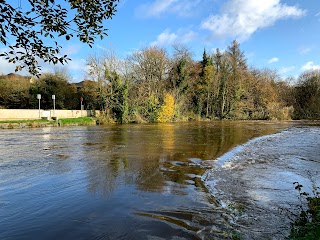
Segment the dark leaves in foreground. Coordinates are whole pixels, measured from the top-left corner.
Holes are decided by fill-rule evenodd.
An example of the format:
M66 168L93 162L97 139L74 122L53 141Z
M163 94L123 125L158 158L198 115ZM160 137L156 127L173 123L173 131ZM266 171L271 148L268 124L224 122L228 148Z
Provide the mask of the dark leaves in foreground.
M62 1L52 0L27 0L23 1L23 7L19 1L15 1L16 5L5 0L0 0L0 40L8 49L0 55L10 62L16 65L16 71L22 70L23 68L27 67L30 74L39 76L41 68L39 64L39 60L55 64L59 63L64 64L70 60L67 55L61 55L61 44L59 44L58 39L69 40L75 37L82 42L87 44L91 47L97 37L101 39L107 35L107 29L103 25L104 20L111 19L115 13L118 0L92 0L88 1L80 0L66 0Z

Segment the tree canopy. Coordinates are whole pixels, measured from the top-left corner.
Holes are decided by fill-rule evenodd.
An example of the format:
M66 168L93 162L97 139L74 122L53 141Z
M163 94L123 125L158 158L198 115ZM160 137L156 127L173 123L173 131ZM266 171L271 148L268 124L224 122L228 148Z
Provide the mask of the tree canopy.
M161 122L220 119L255 120L320 119L320 70L315 70L302 73L298 79L282 79L275 70L265 69L260 69L248 66L245 55L237 42L233 41L224 53L218 49L210 53L205 51L201 60L192 59L191 50L183 46L174 46L174 51L171 56L165 49L158 47L147 47L132 53L125 58L120 59L112 49L100 55L90 56L87 61L88 79L75 84L68 81L72 79L64 69L57 69L53 74L47 73L38 78L23 77L16 74L10 74L0 77L0 108L38 108L37 94L42 94L41 105L44 109L53 109L53 103L51 96L56 95L56 109L80 109L80 103L79 98L83 98L83 107L88 110L102 110L102 123L153 122Z
M12 2L13 1L0 0L0 40L4 45L8 47L8 51L0 54L0 56L4 56L9 62L16 64L16 71L22 70L23 68L27 67L30 74L35 75L39 75L41 68L38 61L41 59L45 62L56 64L60 62L63 64L70 60L67 55L61 55L60 51L62 48L57 39L65 38L68 41L72 38L77 38L82 42L87 44L91 47L96 38L102 38L107 35L107 29L103 24L105 20L112 18L116 11L117 3L120 0L92 0L88 1L82 0L65 0L61 1L53 0L23 0L23 6L21 0Z

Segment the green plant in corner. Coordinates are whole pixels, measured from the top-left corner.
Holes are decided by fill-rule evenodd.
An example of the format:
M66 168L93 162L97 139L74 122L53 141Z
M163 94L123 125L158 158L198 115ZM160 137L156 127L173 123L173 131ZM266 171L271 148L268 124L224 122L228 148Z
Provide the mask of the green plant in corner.
M240 233L239 233L235 231L233 233L232 231L231 238L233 240L241 240L241 236Z
M299 193L300 204L301 212L297 220L293 223L291 228L290 239L295 240L320 240L320 188L313 184L313 196L310 196L310 194L302 191L302 185L298 182L294 182L295 188ZM308 204L308 208L306 211L302 206L302 202L303 198L306 198Z

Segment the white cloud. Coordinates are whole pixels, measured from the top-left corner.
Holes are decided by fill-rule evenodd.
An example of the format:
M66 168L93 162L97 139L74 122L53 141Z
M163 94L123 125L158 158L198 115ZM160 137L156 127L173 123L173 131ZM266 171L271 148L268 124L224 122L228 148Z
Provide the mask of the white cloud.
M178 35L174 33L170 33L170 32L168 29L158 35L157 40L151 43L152 46L162 46L174 44L178 37Z
M16 66L19 64L17 64L9 63L8 60L5 59L5 57L0 57L0 74L4 74L15 73ZM16 72L17 74L22 75L31 75L28 72L27 68L26 67L21 71ZM2 53L10 51L11 49L4 47L5 48L0 48L0 53Z
M269 64L271 64L279 61L279 58L275 57L274 57L269 60L268 61Z
M167 11L177 0L157 0L152 3L146 4L140 7L140 10L144 12L145 12L145 16L158 16L163 13Z
M72 82L78 82L82 81L84 77L86 74L88 66L86 64L86 60L84 59L74 59L71 61L69 61L69 63L65 65L68 70L69 70L71 75L72 75Z
M71 45L68 45L64 47L63 47L61 51L63 52L63 54L70 56L70 55L74 55L78 53L79 53L82 47L80 44L75 44Z
M305 65L302 66L301 70L305 71L314 70L320 70L320 65L313 64L315 63L312 61L307 62Z
M212 15L202 22L201 27L212 32L213 36L218 37L234 37L241 41L248 39L253 33L260 29L274 25L279 20L289 18L297 18L306 14L307 12L295 6L289 6L280 2L280 0L266 0L262 1L254 0L230 0L225 5L223 9L219 15Z
M41 68L41 73L49 72L53 72L55 67L65 67L71 71L83 71L83 70L85 66L85 61L84 59L80 59L72 58L72 60L67 62L69 63L62 65L63 64L59 63L56 65L45 62L41 59L38 59L39 63L38 63ZM5 74L14 73L17 64L13 64L8 62L4 57L0 57L0 74ZM64 54L58 56L62 56L65 54L69 56L69 57L72 55L76 55L81 50L81 46L80 44L77 44L73 45L68 45L61 50ZM18 71L17 74L24 75L30 75L30 74L27 67L24 67L22 71ZM0 52L8 52L10 48L0 48Z
M65 66L69 69L73 71L84 71L84 70L86 66L86 60L84 59L72 59L72 60L68 62L68 64L63 65Z
M303 55L309 53L312 49L309 47L302 47L298 49L299 53Z
M184 34L180 37L180 41L178 42L185 44L190 42L196 38L197 37L197 33L193 31L188 31L188 32Z
M198 9L195 7L198 7L201 2L202 4L204 0L192 0L194 1L186 0L155 0L151 3L144 4L137 8L136 13L138 15L144 17L158 17L164 14L168 13L172 13L176 14L180 16L190 16L194 14L194 9Z
M5 60L2 56L0 59L0 74L4 74L15 73L15 71L16 65L8 62L8 60ZM17 74L22 75L30 75L27 70L27 68L25 68L21 71L16 72Z
M109 51L110 49L107 48L102 46L99 44L97 44L96 47L101 50L105 51Z
M181 43L185 44L191 41L196 38L197 34L193 31L186 31L182 29L180 29L176 32L178 33L171 32L169 31L171 30L167 29L158 35L156 41L153 42L149 45L154 46L166 46L171 45L177 43Z
M295 70L295 66L291 66L289 67L284 67L279 70L280 75L281 74L285 74L294 70Z
M41 66L41 73L51 73L55 72L56 69L62 69L66 70L69 75L70 73L71 81L72 82L78 82L82 81L86 72L87 67L86 62L86 60L81 58L82 59L73 58L72 60L67 63L63 65L59 62L57 65L45 63L42 60L40 64Z

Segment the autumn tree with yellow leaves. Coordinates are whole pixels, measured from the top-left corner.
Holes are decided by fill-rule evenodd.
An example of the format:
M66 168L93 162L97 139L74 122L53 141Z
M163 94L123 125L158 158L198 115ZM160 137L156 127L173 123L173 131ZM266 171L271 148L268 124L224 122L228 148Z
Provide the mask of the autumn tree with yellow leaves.
M169 122L173 120L175 104L173 96L171 94L167 93L164 98L164 103L161 107L158 117L158 122Z

